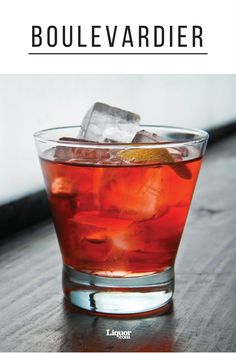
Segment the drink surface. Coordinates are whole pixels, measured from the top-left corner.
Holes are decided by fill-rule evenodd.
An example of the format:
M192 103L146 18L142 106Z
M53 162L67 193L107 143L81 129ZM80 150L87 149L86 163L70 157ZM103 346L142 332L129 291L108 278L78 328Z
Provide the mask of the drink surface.
M84 165L71 162L63 162L56 160L49 160L44 156L41 161L43 171L55 226L62 254L64 263L79 271L110 277L137 276L160 272L173 265L185 223L201 163L201 158L168 164L153 163L149 165Z

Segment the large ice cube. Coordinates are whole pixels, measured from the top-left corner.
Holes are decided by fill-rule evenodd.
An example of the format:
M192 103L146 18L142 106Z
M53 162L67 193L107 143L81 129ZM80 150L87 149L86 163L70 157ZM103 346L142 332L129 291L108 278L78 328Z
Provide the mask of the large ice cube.
M159 216L166 212L167 206L168 206L165 201L165 195L163 192L163 185L164 181L162 168L120 168L118 173L115 167L107 169L105 174L101 181L100 206L103 212L107 212L117 218L130 219L134 221L142 221L157 216ZM129 189L126 185L130 185Z
M87 113L83 120L79 137L87 140L99 142L105 142L110 140L114 140L118 142L128 143L131 142L137 131L139 127L140 116L134 113L127 111L101 103L96 102L92 107Z
M60 145L55 148L54 158L59 161L73 163L101 163L110 159L110 153L108 149L100 149L88 148L86 144L92 145L96 143L91 142L84 139L80 139L67 137L63 137L58 140L61 142L67 142L76 145L72 147L66 145ZM75 146L78 144L78 147Z

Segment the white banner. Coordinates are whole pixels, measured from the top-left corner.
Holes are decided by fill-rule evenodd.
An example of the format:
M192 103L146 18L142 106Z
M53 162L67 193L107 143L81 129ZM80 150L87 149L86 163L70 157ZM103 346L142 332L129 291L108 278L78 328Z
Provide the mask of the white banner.
M57 0L42 0L38 2L30 0L9 0L1 1L0 10L0 73L177 73L236 73L236 0L214 0L116 0L71 0L67 1Z

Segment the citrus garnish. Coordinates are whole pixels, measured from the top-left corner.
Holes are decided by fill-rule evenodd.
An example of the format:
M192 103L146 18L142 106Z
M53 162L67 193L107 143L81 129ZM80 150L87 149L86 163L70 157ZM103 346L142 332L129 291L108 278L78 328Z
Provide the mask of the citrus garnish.
M175 159L166 148L150 148L142 149L134 148L132 149L123 150L118 152L118 158L125 162L132 163L144 163L144 162L148 163L152 162L160 164L168 164L181 178L186 179L191 179L192 175L191 171L189 169L186 165L181 163L179 160L177 163Z
M165 164L168 163L172 163L174 162L173 158L166 148L156 148L138 149L133 148L135 149L129 149L118 152L118 157L123 161L136 163L134 162L150 162L161 163Z

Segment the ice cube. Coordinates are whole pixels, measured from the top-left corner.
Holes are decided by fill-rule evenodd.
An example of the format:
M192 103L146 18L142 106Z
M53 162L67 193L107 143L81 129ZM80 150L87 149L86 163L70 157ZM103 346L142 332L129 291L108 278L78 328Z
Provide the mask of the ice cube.
M58 145L55 149L54 158L62 161L64 160L65 161L70 159L72 154L73 155L74 155L76 150L76 148L66 146ZM68 142L74 144L80 143L81 141L80 139L68 137L63 137L59 139L59 142Z
M115 127L106 128L103 133L102 138L102 139L104 142L119 143L127 143L131 142L133 137L136 130L136 127L134 131L134 127L133 124L122 124L121 126Z
M163 142L163 141L156 133L152 133L145 130L139 130L135 135L132 141L132 143L148 143Z
M125 251L135 251L142 250L144 245L143 237L141 236L137 236L137 233L134 233L134 231L132 228L132 224L129 228L122 230L124 231L117 232L117 234L111 238L114 247L114 251L116 252L120 250Z
M88 148L87 145L92 145L97 143L83 139L80 139L68 137L61 137L59 141L71 143L75 145L78 144L78 147L71 147L65 144L65 146L57 146L55 149L54 158L59 161L71 163L96 163L103 162L110 159L110 153L108 149L104 149Z
M101 142L105 142L105 140L114 140L118 142L128 143L131 142L139 127L140 116L134 113L127 111L101 103L96 102L92 107L87 113L83 120L80 133L78 137L91 141Z
M167 149L169 153L170 153L173 158L173 159L175 162L180 161L182 161L183 157L182 151L180 149L176 148L168 147Z
M120 218L129 219L135 221L142 221L163 214L166 210L165 196L162 191L163 181L163 172L161 168L148 168L144 170L143 168L122 168L117 172L116 168L109 168L101 182L100 202L100 206L103 211L112 214L114 218ZM131 186L127 190L127 185Z
M181 178L186 179L190 179L192 178L192 174L190 170L187 165L183 163L178 163L184 161L185 153L186 153L186 149L184 146L183 149L177 148L167 148L168 151L171 156L172 156L174 164L170 166L172 167L172 168Z
M74 197L76 194L76 189L73 184L73 183L69 178L65 177L56 177L52 182L51 189L51 193L55 196L66 198L69 197Z

